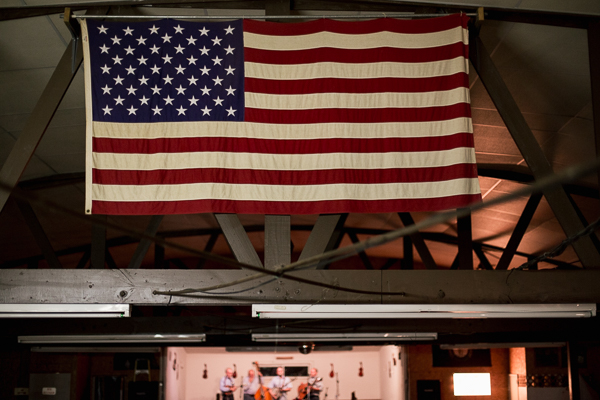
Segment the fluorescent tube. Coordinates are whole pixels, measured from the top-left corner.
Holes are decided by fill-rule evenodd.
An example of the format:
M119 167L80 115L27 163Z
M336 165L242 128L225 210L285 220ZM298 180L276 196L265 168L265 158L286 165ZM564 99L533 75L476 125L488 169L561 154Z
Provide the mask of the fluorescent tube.
M430 332L424 333L416 333L413 332L409 333L307 333L279 334L252 334L252 340L258 342L293 341L316 341L320 342L331 341L350 341L354 342L359 341L408 341L433 340L437 340L437 333Z
M127 304L0 304L0 318L87 318L130 317L131 313L131 305Z
M50 344L55 343L59 344L74 343L166 343L181 343L206 342L206 334L133 334L129 335L47 335L25 336L18 336L18 343L41 344Z
M427 318L465 319L472 318L482 319L491 318L583 318L596 316L596 304L464 304L440 305L390 304L334 304L330 305L318 304L287 304L283 305L271 304L253 304L252 309L253 317L277 319L303 318L318 319L340 319L389 318Z

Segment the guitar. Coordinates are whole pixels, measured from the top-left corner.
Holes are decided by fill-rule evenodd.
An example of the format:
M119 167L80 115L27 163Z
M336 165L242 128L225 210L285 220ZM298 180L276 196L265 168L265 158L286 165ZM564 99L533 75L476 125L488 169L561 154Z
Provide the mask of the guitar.
M303 399L312 391L319 391L321 390L311 386L318 382L322 381L322 378L318 378L310 385L307 383L303 383L299 386L298 391L298 399Z

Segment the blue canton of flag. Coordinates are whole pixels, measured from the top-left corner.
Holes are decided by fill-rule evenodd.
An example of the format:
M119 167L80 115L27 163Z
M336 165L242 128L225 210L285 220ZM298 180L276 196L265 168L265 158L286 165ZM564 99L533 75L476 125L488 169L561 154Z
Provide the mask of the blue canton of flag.
M89 20L87 24L91 43L100 44L90 48L92 86L93 120L104 122L233 121L244 121L244 66L242 21L204 23L165 20L127 24L124 29L122 23L104 22Z

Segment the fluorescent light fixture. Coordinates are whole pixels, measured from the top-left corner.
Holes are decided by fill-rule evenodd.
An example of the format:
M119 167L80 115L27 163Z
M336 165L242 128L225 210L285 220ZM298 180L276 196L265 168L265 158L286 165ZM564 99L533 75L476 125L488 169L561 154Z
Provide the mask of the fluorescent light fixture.
M134 346L136 347L129 346L111 347L89 346L84 347L76 346L51 346L41 347L32 346L30 349L31 352L58 353L161 353L161 347L142 347Z
M294 341L315 341L319 342L334 341L350 341L354 342L359 341L408 341L433 340L437 340L437 333L294 333L292 334L252 334L252 340L258 342Z
M474 318L478 319L495 318L582 318L596 316L596 304L460 304L444 305L388 304L334 304L330 305L316 304L255 304L251 307L253 317L276 319L305 318L320 319L336 319L393 318L427 318L465 319Z
M0 318L91 318L130 317L131 313L131 305L127 304L0 304Z
M454 393L455 396L482 396L491 395L491 379L489 373L453 373Z
M69 343L73 344L80 343L173 343L185 343L206 342L206 334L132 334L130 335L50 335L18 336L18 342L26 344L64 344Z

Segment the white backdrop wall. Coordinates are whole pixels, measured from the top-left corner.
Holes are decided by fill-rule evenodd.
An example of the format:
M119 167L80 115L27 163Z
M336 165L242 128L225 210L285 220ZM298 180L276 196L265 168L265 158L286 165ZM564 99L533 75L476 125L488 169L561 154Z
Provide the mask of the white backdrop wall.
M321 400L329 399L349 400L353 391L358 400L403 400L400 384L402 374L399 359L390 379L387 364L394 352L397 359L399 348L395 346L384 346L390 348L385 350L380 346L355 347L352 351L326 352L314 351L306 356L297 352L226 352L224 348L182 348L185 352L185 367L181 370L178 382L184 382L184 388L177 386L178 390L174 391L168 379L173 379L173 374L167 374L166 391L166 400L215 400L219 389L219 382L226 368L235 365L237 374L236 383L239 385L249 369L255 368L253 363L258 362L260 366L303 366L318 368L328 395L321 394ZM295 398L300 384L306 382L306 377L295 379L289 400ZM202 378L205 363L208 370L207 379ZM363 377L359 376L360 362L363 368ZM235 395L236 400L241 396L239 389ZM263 383L267 385L271 378L265 378ZM330 377L333 363L334 377ZM383 389L382 381L387 385ZM382 390L386 393L384 398Z
M404 377L405 370L402 368L400 352L401 350L400 346L389 345L385 346L382 346L380 350L380 381L381 399L390 400L401 400L403 395Z
M165 391L165 400L186 400L186 373L187 353L183 347L168 347L166 356Z

